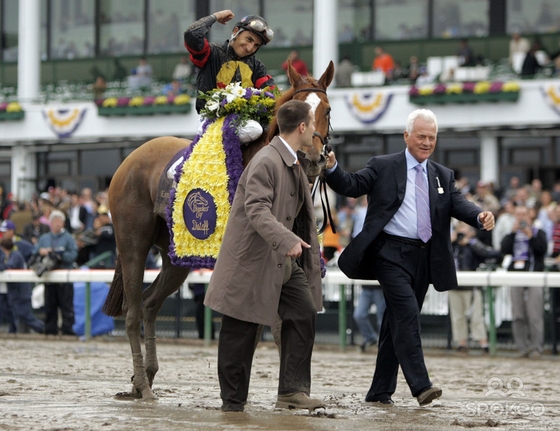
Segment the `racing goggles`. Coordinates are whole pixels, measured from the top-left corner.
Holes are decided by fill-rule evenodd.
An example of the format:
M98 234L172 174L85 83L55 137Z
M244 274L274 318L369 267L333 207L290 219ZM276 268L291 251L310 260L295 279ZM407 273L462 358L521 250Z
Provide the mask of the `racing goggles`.
M252 19L248 21L240 23L238 27L244 28L243 29L251 31L262 37L263 41L265 45L269 43L274 37L274 33L272 29L264 22L260 20L256 19Z

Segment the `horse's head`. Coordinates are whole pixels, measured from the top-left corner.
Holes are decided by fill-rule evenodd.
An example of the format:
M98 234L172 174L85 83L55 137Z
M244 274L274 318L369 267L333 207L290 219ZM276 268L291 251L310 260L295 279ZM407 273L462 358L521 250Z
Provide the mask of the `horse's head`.
M325 147L328 143L330 127L330 106L326 91L334 76L334 63L331 61L322 76L317 80L310 76L302 76L289 64L287 72L292 88L282 95L277 102L277 107L289 100L301 100L310 104L315 117L315 126L316 130L314 134L313 147L306 149L305 157L309 162L306 167L306 173L310 181L314 180L320 173L326 163L325 151ZM278 133L278 129L275 118L269 129L269 139L271 140Z

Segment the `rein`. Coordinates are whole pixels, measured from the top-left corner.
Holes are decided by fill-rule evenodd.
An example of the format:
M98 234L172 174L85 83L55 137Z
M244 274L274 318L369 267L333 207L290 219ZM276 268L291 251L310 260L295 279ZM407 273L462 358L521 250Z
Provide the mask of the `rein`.
M322 172L315 181L311 194L313 201L318 188L323 214L323 220L322 225L317 232L321 234L325 231L328 219L333 233L337 232L332 215L328 197L326 179L324 173ZM326 115L328 124L326 136L321 135L319 132L315 131L312 136L319 138L323 146L321 154L321 158L325 161L322 171L326 165L326 160L331 148L328 143L330 139L330 131L332 128L330 118L330 108L329 108ZM318 92L327 95L326 90L312 87L313 88L302 88L294 91L293 96L302 92Z

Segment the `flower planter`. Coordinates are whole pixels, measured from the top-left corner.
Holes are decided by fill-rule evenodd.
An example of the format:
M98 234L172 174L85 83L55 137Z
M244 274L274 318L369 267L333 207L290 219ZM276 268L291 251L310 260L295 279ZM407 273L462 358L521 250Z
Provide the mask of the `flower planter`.
M23 119L25 115L25 111L21 111L11 112L1 111L0 114L0 121L8 121L19 120Z
M124 107L104 107L102 106L98 107L98 114L101 116L125 116L130 115L134 116L151 115L185 114L190 112L192 108L192 104L190 103L180 105L158 105L146 106Z
M500 92L498 93L484 93L480 94L472 93L450 94L414 95L410 95L409 99L411 103L418 105L444 104L476 103L485 103L508 102L516 102L519 97L519 92Z

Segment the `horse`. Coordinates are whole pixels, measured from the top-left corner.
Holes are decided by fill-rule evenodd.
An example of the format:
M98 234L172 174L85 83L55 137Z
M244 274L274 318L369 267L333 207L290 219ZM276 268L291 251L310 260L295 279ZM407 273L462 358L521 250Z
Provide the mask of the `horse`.
M114 276L103 310L105 314L116 317L124 314L126 332L130 343L133 364L132 391L121 396L148 400L157 398L152 389L154 378L159 369L156 348L155 322L159 311L165 299L180 288L189 274L189 268L173 265L168 254L171 239L166 220L154 210L160 178L173 156L191 144L189 140L168 136L153 139L143 144L132 152L117 169L111 181L108 194L118 252L118 256ZM334 76L334 66L332 60L318 80L310 76L302 77L290 64L287 74L292 87L278 97L275 105L276 109L288 100L303 100L310 103L314 111L316 132L313 147L308 149L306 156L308 168L306 172L310 181L319 174L325 162L324 147L328 140L330 125L330 107L326 91ZM142 288L143 277L146 259L150 250L154 245L161 251L162 267L154 282L146 289ZM267 134L242 148L243 166L247 165L251 158L279 132L275 117L269 127ZM142 353L141 341L142 323L144 328L145 358Z

